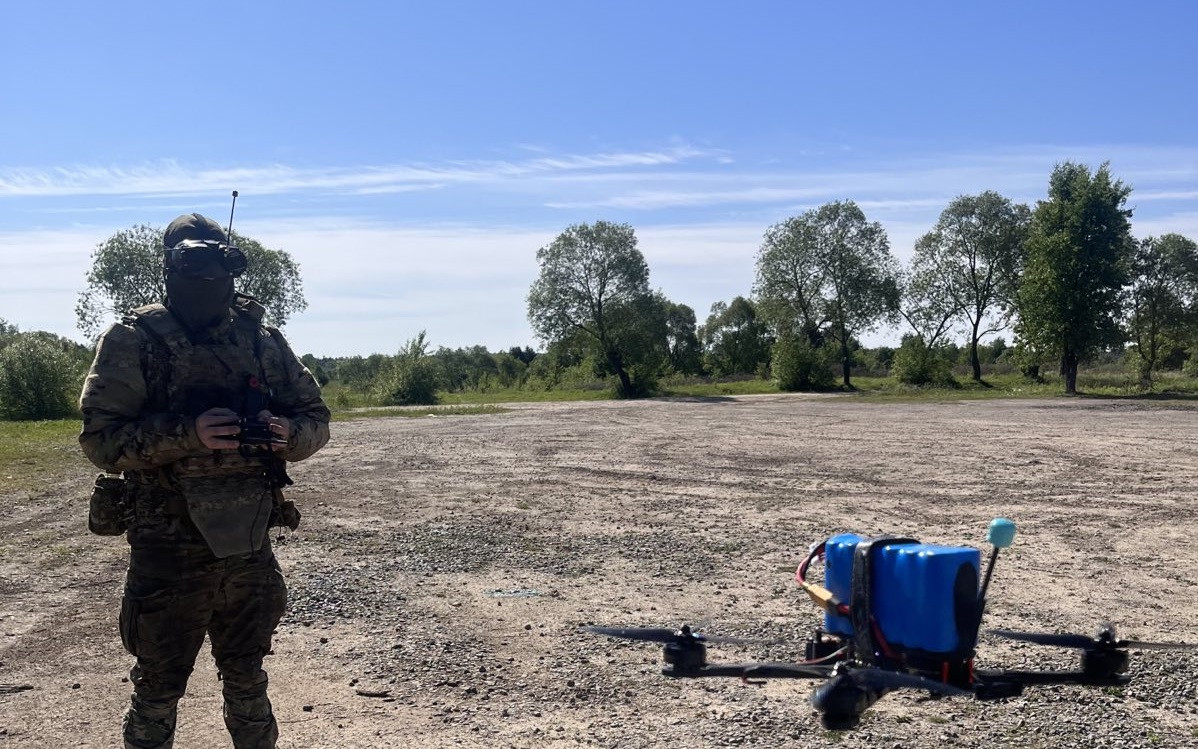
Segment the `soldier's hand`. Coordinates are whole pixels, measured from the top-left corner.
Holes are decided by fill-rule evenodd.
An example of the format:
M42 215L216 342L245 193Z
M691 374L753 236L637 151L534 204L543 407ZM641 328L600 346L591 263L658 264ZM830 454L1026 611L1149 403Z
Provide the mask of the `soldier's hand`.
M289 445L285 444L290 439L290 421L286 417L273 415L269 410L264 409L258 413L258 420L269 425L270 431L277 437L283 440L284 444L271 444L270 448L274 451L286 450Z
M197 435L204 446L211 450L238 449L239 443L237 436L240 432L239 414L227 408L213 408L204 412L197 417L195 422Z

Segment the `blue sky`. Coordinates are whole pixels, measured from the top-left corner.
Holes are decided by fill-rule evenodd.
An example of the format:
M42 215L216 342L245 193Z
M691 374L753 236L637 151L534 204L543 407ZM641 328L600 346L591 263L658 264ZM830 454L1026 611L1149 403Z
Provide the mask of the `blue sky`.
M73 312L94 247L117 230L142 223L158 226L194 209L226 222L230 190L240 190L236 228L299 261L310 307L286 326L296 350L324 355L390 353L423 329L434 347L538 345L526 320L525 295L537 272L535 252L570 224L603 219L633 224L650 268L650 284L705 318L712 303L750 294L760 239L767 226L831 200L852 199L888 230L892 251L901 261L953 197L993 189L1023 203L1041 199L1055 162L1110 163L1115 175L1132 186L1133 230L1139 236L1175 231L1198 239L1197 3L728 2L154 3L113 2L12 4L4 10L0 65L0 316L24 330L47 330L80 340ZM898 329L879 331L866 340L897 339Z

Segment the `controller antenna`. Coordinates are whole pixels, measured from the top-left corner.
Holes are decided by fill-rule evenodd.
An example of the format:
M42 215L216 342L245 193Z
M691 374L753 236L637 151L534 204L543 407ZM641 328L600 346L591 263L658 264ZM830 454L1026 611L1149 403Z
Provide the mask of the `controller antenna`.
M227 232L227 240L231 245L233 242L231 230L236 201L238 194L238 190L232 190L232 202Z

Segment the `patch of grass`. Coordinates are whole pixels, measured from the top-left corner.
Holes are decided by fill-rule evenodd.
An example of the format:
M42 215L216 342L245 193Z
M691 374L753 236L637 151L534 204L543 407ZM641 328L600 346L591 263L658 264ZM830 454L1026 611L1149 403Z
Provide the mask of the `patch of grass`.
M476 391L458 392L438 392L439 403L448 405L453 404L471 404L531 402L580 401L611 400L615 397L610 389L595 389L531 390L510 389L481 392Z
M19 422L0 421L0 493L32 489L48 475L61 473L65 465L84 461L77 440L81 425L77 419L66 420Z
M403 417L410 418L494 414L505 413L510 410L492 405L475 405L473 406L428 406L406 407L371 407L345 411L334 411L332 415L332 421L346 421L365 418L388 417Z
M697 397L727 395L772 394L781 392L772 380L763 380L759 378L742 380L734 380L722 382L668 384L663 386L659 394L663 396L682 396Z
M927 718L930 723L941 725L949 723L949 719L942 716L935 715L931 715Z
M958 373L957 387L916 387L900 384L893 377L861 375L852 377L852 388L837 386L823 392L844 393L882 402L941 402L1001 398L1045 398L1062 396L1064 392L1063 379L1055 374L1046 374L1041 381L1031 381L1014 372L987 373L980 383ZM1198 400L1198 378L1188 377L1179 372L1156 372L1152 389L1144 391L1136 378L1122 370L1097 368L1079 372L1078 387L1080 397L1158 400ZM438 391L438 403L443 406L487 405L520 402L593 401L615 399L613 389L598 382L592 386L553 390L511 388L460 392ZM713 397L781 393L773 381L745 375L716 381L692 377L672 377L660 381L657 395L665 397ZM387 409L376 396L333 383L325 387L323 396L335 414L362 413L364 409Z
M1042 381L1030 381L1018 374L996 374L984 377L982 384L963 377L956 388L923 388L904 385L889 377L853 377L854 395L882 402L939 402L1004 398L1050 398L1064 395L1063 379L1055 375L1046 376ZM1079 375L1077 385L1080 397L1155 400L1198 400L1198 379L1179 377L1161 377L1151 391L1144 391L1135 380L1124 374L1082 371Z

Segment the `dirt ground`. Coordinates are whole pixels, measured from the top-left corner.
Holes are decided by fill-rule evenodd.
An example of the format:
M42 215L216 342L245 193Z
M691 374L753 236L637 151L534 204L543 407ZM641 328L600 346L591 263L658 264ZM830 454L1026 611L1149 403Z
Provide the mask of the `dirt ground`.
M371 419L334 424L330 446L292 470L304 525L274 540L292 599L267 663L283 747L703 747L707 746L1032 747L1198 747L1198 653L1133 652L1132 684L1122 688L1049 687L998 703L894 693L875 706L853 733L825 732L807 701L813 682L776 680L759 687L732 680L670 680L659 675L660 648L578 633L579 625L700 626L709 633L784 638L786 645L711 648L712 660L799 659L804 636L820 619L792 578L810 543L842 531L910 535L932 543L981 546L989 519L1003 515L1019 523L1019 537L998 561L984 626L1093 633L1108 620L1127 638L1198 641L1198 450L1195 403L1076 399L902 404L870 403L854 397L797 395L518 405L490 415ZM127 552L124 541L86 533L87 495L95 470L73 452L63 472L34 493L0 496L0 748L117 747L131 660L120 647L116 623ZM220 717L219 682L205 650L181 706L176 748L231 747ZM982 635L979 666L1070 668L1077 654Z

